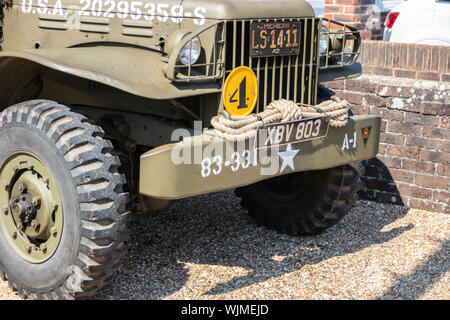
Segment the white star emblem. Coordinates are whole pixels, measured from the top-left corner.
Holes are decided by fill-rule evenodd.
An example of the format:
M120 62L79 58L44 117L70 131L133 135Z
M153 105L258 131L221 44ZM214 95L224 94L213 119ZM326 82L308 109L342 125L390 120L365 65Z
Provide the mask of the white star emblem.
M294 163L293 161L295 157L300 151L301 150L292 150L291 144L289 144L285 152L279 152L279 156L283 159L283 162L280 173L282 173L286 168L288 166L293 170L295 170Z

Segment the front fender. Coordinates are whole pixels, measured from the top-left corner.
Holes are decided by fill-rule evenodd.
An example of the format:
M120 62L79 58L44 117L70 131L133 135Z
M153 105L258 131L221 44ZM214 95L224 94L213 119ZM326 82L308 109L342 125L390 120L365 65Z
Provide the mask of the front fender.
M177 84L169 81L162 72L163 61L161 54L148 50L138 48L111 46L97 46L95 47L47 49L16 51L6 51L0 52L0 58L13 57L28 60L49 68L65 73L104 84L135 95L151 99L171 99L218 92L220 88L217 83L211 83L195 84L195 88L190 84Z

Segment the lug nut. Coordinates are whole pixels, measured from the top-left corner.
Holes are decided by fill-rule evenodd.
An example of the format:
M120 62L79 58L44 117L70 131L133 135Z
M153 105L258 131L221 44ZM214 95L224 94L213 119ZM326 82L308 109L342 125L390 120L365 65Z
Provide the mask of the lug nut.
M33 206L37 207L41 204L41 200L40 197L36 196L32 198L32 202Z
M22 222L19 221L17 224L17 228L20 230L24 229L23 228L23 226Z
M20 193L26 193L27 189L27 185L25 183L21 183L20 182L19 187L18 189Z
M58 236L57 235L57 231L56 227L52 227L50 230L51 235L54 237Z
M16 239L17 237L17 232L15 231L13 231L12 234L13 239Z
M32 228L36 230L38 230L40 228L40 224L35 218L33 221L32 219L31 226Z
M25 245L25 247L26 251L30 254L32 250L32 245L29 244Z
M3 213L6 215L8 215L9 211L9 206L8 208L7 206L3 208Z
M44 253L48 252L47 251L47 245L45 244L41 244L40 246L40 250Z

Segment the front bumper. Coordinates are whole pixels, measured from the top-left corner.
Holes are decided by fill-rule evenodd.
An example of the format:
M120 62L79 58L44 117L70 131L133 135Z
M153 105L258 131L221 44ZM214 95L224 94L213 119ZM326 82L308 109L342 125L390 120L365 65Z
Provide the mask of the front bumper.
M365 160L375 157L378 152L380 132L381 118L376 116L352 116L345 127L339 128L330 128L327 137L276 148L255 150L252 140L239 144L227 141L206 132L200 135L185 139L181 142L159 147L148 152L141 156L140 167L140 194L159 199L177 199L224 190L252 184L270 178L294 172L326 169L346 164ZM363 131L368 128L369 134L368 139L363 139Z

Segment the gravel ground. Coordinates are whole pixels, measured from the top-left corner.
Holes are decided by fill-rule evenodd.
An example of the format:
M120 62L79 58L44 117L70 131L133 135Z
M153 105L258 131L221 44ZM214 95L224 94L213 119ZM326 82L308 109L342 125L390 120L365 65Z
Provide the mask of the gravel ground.
M93 299L334 299L450 299L450 215L407 209L399 206L378 204L373 202L359 201L354 209L337 225L316 237L289 237L259 226L245 213L231 191L228 191L179 201L169 210L157 216L134 215L130 224L132 235L130 251L119 272L110 285L99 292ZM20 299L17 295L9 290L6 283L0 281L0 299Z

